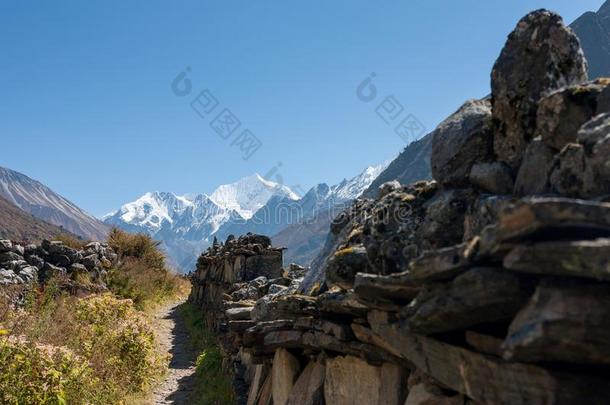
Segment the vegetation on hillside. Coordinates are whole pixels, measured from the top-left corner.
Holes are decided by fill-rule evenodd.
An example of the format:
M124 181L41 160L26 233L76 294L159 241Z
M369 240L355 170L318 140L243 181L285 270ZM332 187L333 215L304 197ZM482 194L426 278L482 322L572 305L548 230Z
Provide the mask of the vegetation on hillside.
M35 242L45 239L54 239L59 235L67 234L68 232L62 228L41 220L24 211L1 196L0 197L0 239L9 239L17 241Z
M24 295L19 306L14 306L16 295L24 292L17 291L13 294L7 289L0 290L0 403L13 404L111 404L133 403L147 394L152 384L164 375L168 358L158 352L152 326L147 315L143 310L188 293L189 284L186 279L171 272L165 266L165 260L155 241L145 235L132 235L113 229L108 242L120 256L119 264L108 272L107 281L109 292L82 297L72 296L62 288L62 280L51 279L41 286L35 286ZM79 240L63 238L64 243L75 248L81 248Z
M190 289L190 284L187 279L168 270L163 253L159 250L159 242L153 240L150 236L142 234L130 234L115 228L109 234L108 243L120 257L120 265L116 268L111 270L108 275L108 287L118 296L131 299L139 310L149 309L167 300L186 295Z

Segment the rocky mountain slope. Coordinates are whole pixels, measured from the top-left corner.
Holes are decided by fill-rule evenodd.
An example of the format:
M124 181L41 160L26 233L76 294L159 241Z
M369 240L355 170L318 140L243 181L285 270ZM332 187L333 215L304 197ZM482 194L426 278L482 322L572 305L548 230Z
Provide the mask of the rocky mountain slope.
M374 198L377 194L379 187L386 182L395 180L403 184L409 184L421 180L428 180L432 178L430 166L430 159L432 138L433 134L429 134L418 140L411 143L400 153L398 157L391 162L383 172L382 171L361 196L368 198Z
M291 259L308 261L317 254L326 235L325 227L309 228L308 232L316 231L307 250L290 233L306 235L299 230L309 225L319 214L324 213L322 219L327 223L333 218L325 218L338 213L363 192L385 167L381 166L366 168L361 174L333 186L322 184L316 186L300 198L288 187L266 180L257 174L242 179L234 183L220 186L210 195L180 196L167 192L148 193L133 202L125 204L118 210L102 218L106 224L119 227L127 231L147 233L163 243L163 247L174 264L187 273L194 267L197 256L217 238L223 240L231 234L238 236L251 232L269 235L274 235L292 226L279 240L290 242L285 246L291 251L300 250Z
M0 239L8 239L17 241L36 242L46 239L52 239L58 235L68 233L65 229L59 227L43 221L22 210L4 198L0 196Z
M570 26L576 33L581 41L581 45L589 65L589 77L593 79L601 77L610 76L610 1L606 1L597 12L588 12L584 14L575 21Z
M318 271L279 267L278 253L264 236L230 239L203 254L192 277L191 301L200 306L207 325L217 332L226 364L232 366L237 403L425 405L432 404L559 404L606 403L610 393L607 380L610 363L610 170L610 78L588 81L586 61L576 36L555 13L538 9L519 21L494 65L491 77L492 97L467 101L434 130L431 147L431 167L434 180L405 185L394 182L383 184L376 199L359 199L331 224L332 239Z
M5 168L0 167L0 195L24 211L42 220L61 227L74 234L89 240L104 240L109 230L107 226L66 199L39 182L21 173Z

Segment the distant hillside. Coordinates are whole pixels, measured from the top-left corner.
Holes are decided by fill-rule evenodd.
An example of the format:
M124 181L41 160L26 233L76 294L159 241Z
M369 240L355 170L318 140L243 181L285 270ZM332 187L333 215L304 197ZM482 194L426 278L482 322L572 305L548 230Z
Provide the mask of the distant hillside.
M571 24L570 26L576 33L580 40L582 48L589 65L589 78L592 79L610 76L610 1L606 1L597 12L588 12L584 14Z
M408 145L371 184L368 188L362 195L362 197L371 198L376 198L379 187L385 182L396 180L402 184L407 185L420 180L430 180L432 177L430 163L431 148L433 133L431 133Z
M21 173L5 168L0 167L0 196L4 198L24 211L31 214L37 218L63 228L68 231L85 239L101 241L105 239L110 228L69 201L41 183Z
M327 238L333 214L328 211L317 214L314 218L302 223L294 224L289 226L271 238L274 246L288 247L284 252L284 264L296 263L305 266L309 266L319 253Z
M45 239L52 239L58 235L67 233L65 229L56 226L43 221L27 213L8 201L4 198L0 196L0 239L8 239L18 241L36 242Z

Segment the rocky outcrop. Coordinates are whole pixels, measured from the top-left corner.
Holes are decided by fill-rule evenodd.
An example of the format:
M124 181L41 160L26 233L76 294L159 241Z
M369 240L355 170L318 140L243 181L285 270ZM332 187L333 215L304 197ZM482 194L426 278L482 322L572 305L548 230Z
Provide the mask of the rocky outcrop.
M544 93L555 90L565 86L582 82L587 79L587 64L575 34L563 24L561 17L545 10L539 10L524 17L510 35L506 45L492 70L492 95L493 117L497 127L494 136L494 150L499 160L515 169L519 166L528 143L534 136L539 100Z
M301 272L284 272L284 277L273 281L263 278L226 288L223 300L225 330L221 332L224 350L233 365L240 390L239 403L376 404L571 404L607 402L610 390L605 383L609 370L610 215L608 157L610 119L602 101L607 81L586 82L585 65L577 40L556 14L538 10L520 21L493 69L491 111L487 100L469 102L434 131L432 166L437 181L422 181L405 187L396 182L383 185L376 200L359 200L335 219L323 253L301 281Z
M53 278L60 283L61 287L67 288L76 294L104 291L106 289L104 277L108 270L118 263L118 255L107 244L95 242L90 243L80 250L69 247L60 241L51 241L45 240L39 245L32 244L23 245L6 240L0 240L0 287L15 286L25 287L38 283L44 283Z

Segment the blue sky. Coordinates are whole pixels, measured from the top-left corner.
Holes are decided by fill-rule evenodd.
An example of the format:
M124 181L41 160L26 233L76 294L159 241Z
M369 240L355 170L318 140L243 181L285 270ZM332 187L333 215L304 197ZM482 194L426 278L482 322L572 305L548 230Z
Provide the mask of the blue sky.
M22 172L41 181L95 215L102 215L148 191L211 192L216 186L256 172L264 175L282 163L271 179L280 175L284 183L305 190L319 182L334 183L359 173L364 167L392 159L406 144L376 113L376 105L390 95L404 107L403 116L411 114L430 131L466 99L487 95L491 68L508 34L527 11L543 7L557 11L569 22L588 10L597 10L602 0L490 1L390 0L382 2L352 0L272 1L122 1L5 1L0 4L0 88L3 94L0 103L0 165ZM227 107L242 124L226 141L211 128L210 122ZM195 113L189 103L206 88L219 103L204 119ZM368 104L356 98L356 88L373 71L378 97ZM262 143L259 149L246 161L237 141L246 128ZM174 95L171 83L187 66L192 89L188 96Z

